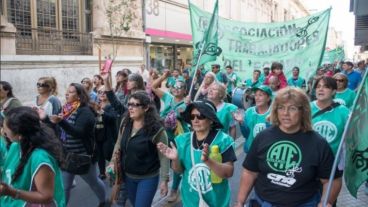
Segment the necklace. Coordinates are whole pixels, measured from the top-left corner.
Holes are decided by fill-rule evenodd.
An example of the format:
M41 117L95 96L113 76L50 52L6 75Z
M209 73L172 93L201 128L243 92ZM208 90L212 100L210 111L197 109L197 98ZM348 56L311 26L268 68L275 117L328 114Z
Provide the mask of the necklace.
M197 149L203 149L203 145L208 137L209 135L209 134L205 137L206 138L200 141L196 138L198 137L196 135L195 138L194 137L196 143Z

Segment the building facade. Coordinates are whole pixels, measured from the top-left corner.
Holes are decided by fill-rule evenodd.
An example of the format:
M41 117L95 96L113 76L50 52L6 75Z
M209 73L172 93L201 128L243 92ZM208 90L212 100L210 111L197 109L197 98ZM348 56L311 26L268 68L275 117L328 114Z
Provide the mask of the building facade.
M69 83L78 82L84 77L90 77L99 73L99 69L105 58L109 56L114 59L112 74L123 68L128 68L135 70L144 62L148 67L163 68L183 68L190 65L192 60L192 48L190 18L187 0L3 0L0 5L1 19L0 29L1 45L1 79L10 82L14 87L16 95L24 102L28 102L36 96L36 88L35 84L39 77L46 76L55 76L58 82L60 95L64 93ZM219 16L229 19L251 22L270 22L285 21L305 16L309 13L298 0L219 0ZM190 1L206 11L212 12L215 0L192 0Z

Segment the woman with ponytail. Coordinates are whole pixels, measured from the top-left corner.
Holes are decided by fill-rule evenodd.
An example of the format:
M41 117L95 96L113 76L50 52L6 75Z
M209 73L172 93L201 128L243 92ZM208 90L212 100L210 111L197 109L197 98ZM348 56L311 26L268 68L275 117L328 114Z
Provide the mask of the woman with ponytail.
M62 159L62 147L60 142L56 137L52 130L42 123L36 111L29 107L19 107L11 110L7 113L3 126L4 134L10 139L12 143L6 157L1 175L0 194L0 206L66 206L63 188L61 171L59 167Z

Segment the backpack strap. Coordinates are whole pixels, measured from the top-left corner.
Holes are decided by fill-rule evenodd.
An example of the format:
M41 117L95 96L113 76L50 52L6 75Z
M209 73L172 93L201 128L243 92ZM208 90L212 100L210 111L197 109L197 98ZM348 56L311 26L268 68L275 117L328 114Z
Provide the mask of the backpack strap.
M323 114L328 111L332 110L334 108L338 107L340 104L336 102L333 102L331 105L321 110L320 110L314 114L312 115L312 119L318 116Z

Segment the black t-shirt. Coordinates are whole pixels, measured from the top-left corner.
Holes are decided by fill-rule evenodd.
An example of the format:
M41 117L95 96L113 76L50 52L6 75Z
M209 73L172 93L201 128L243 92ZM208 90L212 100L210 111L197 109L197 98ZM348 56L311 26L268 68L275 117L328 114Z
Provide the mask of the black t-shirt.
M282 132L276 125L264 130L257 135L252 145L248 154L243 163L243 167L254 172L258 172L258 176L255 182L255 190L261 199L281 207L286 206L297 206L309 200L318 191L320 184L319 178L328 179L333 165L334 156L327 142L317 133L313 131L304 133L300 131L293 134L287 134Z
M193 137L192 144L195 149L202 149L203 144L205 143L209 145L210 145L215 138L217 134L220 131L212 129L214 130L211 130L205 139L201 141L198 141L196 138L196 133L193 134ZM234 148L233 147L229 147L227 150L222 153L221 152L222 159L222 163L230 162L234 162L237 160Z

